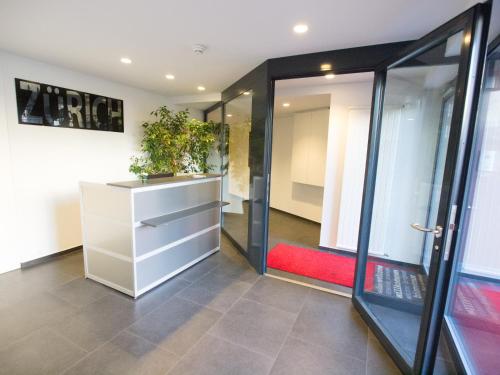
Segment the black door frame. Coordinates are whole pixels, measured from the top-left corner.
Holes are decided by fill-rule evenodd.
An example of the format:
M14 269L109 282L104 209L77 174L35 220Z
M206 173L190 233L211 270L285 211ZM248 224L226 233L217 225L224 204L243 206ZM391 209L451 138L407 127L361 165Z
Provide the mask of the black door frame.
M231 100L248 91L252 91L252 130L250 143L251 177L255 175L262 178L262 189L254 190L254 197L250 197L249 210L248 244L246 253L229 234L222 230L240 252L247 257L258 273L262 274L266 272L270 186L272 147L272 140L275 80L314 77L332 73L336 75L367 72L374 72L377 66L408 45L412 41L405 41L383 44L313 53L272 59L267 60L223 91L221 102L214 105L205 111L205 118L208 113L222 106L222 115L221 124L224 120L224 106ZM252 219L254 215L254 207L258 208L261 227L257 232L252 233ZM325 70L320 67L329 64L332 69Z
M464 35L471 35L470 43L463 47L457 81L457 90L450 132L450 147L447 152L446 165L443 180L443 188L439 208L439 216L445 224L449 222L451 206L458 205L463 194L466 177L465 168L469 161L472 137L477 109L481 77L483 69L491 2L476 5L400 51L392 58L377 67L374 85L370 131L364 187L361 220L358 242L358 254L353 295L353 303L377 337L404 373L426 374L432 371L437 351L449 277L448 262L444 260L444 251L440 251L438 255L433 254L430 268L428 286L420 328L419 339L413 369L409 366L378 324L375 316L371 313L362 300L373 206L381 124L383 100L387 69L399 64L437 45L459 31L464 30ZM453 259L456 239L445 229L443 237L435 242L441 249L446 246L447 241L451 241L450 259ZM456 217L460 217L460 205Z

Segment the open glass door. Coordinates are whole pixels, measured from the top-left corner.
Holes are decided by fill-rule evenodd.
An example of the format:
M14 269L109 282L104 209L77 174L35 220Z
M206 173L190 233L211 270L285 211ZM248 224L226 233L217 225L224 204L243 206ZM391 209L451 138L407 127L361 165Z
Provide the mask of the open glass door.
M445 330L453 342L448 344L459 355L460 373L475 374L497 374L500 367L500 259L498 251L498 241L500 234L500 165L498 159L500 147L500 36L495 39L490 45L481 97L481 104L475 131L472 155L469 167L468 183L463 205L460 235L457 236L457 245L455 249L454 263L445 314Z
M376 70L370 136L360 232L354 303L404 373L426 373L434 360L441 321L445 263L453 228L448 230L453 215L466 147L472 102L483 60L485 32L489 15L489 4L479 4L414 43Z
M268 159L266 152L266 143L271 141L268 133L272 118L267 118L268 108L272 99L268 96L272 92L269 84L267 72L267 63L263 63L222 92L222 116L223 120L222 143L222 199L230 204L223 208L222 232L247 259L251 266L259 273L263 273L265 264L264 260L264 226L267 221L266 216L267 199L266 192L268 176L266 174Z

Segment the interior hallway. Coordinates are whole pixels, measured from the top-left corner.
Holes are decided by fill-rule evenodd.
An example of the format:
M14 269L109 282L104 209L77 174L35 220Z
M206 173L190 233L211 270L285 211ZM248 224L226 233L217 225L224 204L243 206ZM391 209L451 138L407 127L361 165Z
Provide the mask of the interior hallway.
M269 213L269 232L268 249L270 250L280 243L284 243L325 252L330 252L319 248L321 224L278 210L270 208ZM301 275L267 267L267 273L271 275L315 286L350 295L352 294L352 288L335 284Z
M256 274L223 236L222 250L136 300L84 278L82 253L74 253L26 270L9 272L0 276L0 374L276 374L395 374L399 372L352 306L350 299L321 292Z

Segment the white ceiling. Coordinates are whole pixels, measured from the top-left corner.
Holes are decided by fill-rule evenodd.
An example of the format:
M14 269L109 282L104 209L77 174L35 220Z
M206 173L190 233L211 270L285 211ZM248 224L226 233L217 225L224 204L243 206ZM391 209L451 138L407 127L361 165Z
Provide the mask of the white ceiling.
M327 79L323 76L319 77L312 77L281 80L276 81L275 88L275 95L274 112L275 116L283 116L298 112L329 107L331 94L335 92L335 97L343 97L347 101L352 100L352 92L369 90L370 94L374 75L371 71L364 73L359 73L338 75L331 79ZM283 103L288 103L290 106L284 108ZM364 86L355 85L363 82ZM354 101L352 105L357 104Z
M275 98L274 115L277 116L290 115L294 113L317 109L326 108L330 107L330 94L321 94L317 95L310 95L287 97L286 98L278 97ZM283 103L288 103L291 105L288 107L283 107Z
M312 87L325 86L329 86L339 84L372 81L374 76L372 72L366 72L362 73L356 73L337 75L332 79L327 79L322 76L277 80L275 85L276 91L286 91L292 89Z
M356 0L344 1L322 0L221 0L211 1L189 0L176 1L158 0L85 0L0 0L0 48L15 53L160 93L173 96L197 94L196 87L203 84L209 92L219 92L259 64L268 58L418 38L467 8L476 1L470 0ZM309 24L309 32L303 35L294 34L291 27L300 21ZM190 47L196 43L206 44L208 49L203 56L194 55ZM122 56L130 57L134 63L128 66L118 62ZM176 76L175 81L167 81L164 77L169 72Z

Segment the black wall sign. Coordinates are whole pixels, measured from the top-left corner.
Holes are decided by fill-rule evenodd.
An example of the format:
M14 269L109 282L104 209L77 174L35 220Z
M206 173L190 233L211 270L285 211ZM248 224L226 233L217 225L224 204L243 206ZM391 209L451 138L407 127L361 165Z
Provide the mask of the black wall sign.
M54 86L15 78L15 82L17 102L18 120L20 124L38 125L82 129L86 129L117 132L124 132L123 117L123 101L121 100Z

